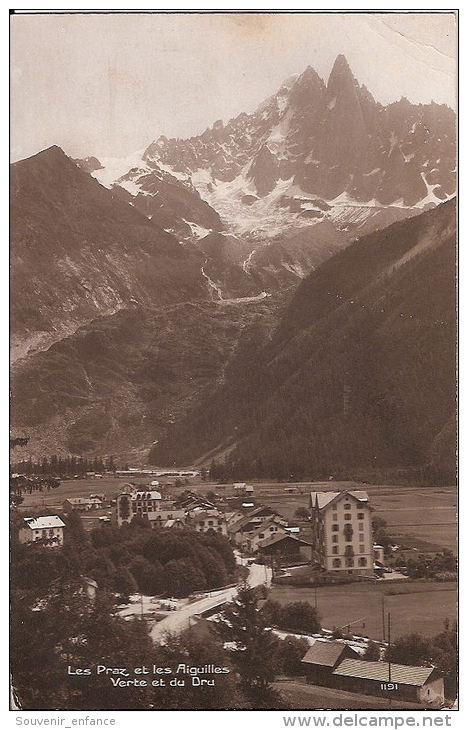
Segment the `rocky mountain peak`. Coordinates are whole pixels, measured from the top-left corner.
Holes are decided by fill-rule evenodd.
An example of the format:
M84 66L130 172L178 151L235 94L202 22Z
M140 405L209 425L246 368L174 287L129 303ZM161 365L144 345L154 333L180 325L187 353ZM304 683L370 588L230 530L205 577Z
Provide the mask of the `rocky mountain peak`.
M356 80L353 74L346 58L343 54L339 54L335 60L328 82L327 87L330 93L336 93L350 84L356 87Z

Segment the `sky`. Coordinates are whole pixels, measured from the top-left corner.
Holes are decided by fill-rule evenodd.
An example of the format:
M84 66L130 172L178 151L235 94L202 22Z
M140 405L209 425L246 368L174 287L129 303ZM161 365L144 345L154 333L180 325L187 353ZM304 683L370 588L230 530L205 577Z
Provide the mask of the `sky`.
M144 148L161 134L171 137L187 137L201 133L217 119L226 121L242 112L251 112L266 98L277 91L283 80L311 65L326 82L337 54L344 53L356 78L383 104L405 96L413 103L435 102L456 106L456 16L452 13L381 13L283 14L279 13L163 14L40 14L11 16L11 156L13 161L29 156L56 143L70 156L121 157Z

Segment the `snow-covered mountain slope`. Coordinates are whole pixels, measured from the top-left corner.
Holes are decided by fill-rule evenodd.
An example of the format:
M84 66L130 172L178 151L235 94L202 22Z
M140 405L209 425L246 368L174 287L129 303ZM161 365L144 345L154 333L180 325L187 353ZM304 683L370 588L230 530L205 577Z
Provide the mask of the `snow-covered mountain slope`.
M194 242L222 229L233 235L244 273L261 278L304 274L355 238L450 199L455 193L455 112L443 104L414 105L404 99L385 106L375 101L369 91L356 81L344 56L337 57L327 85L310 66L301 74L289 78L274 95L263 102L253 114L243 113L225 124L219 119L201 135L184 140L160 137L145 149L124 160L87 158L82 164L104 185L119 190L126 200L162 227L186 241ZM220 256L225 259L226 241L220 237ZM326 229L326 242L321 253L319 238ZM330 223L336 233L331 242Z
M445 104L413 105L404 98L386 107L375 101L369 91L356 81L343 55L337 57L327 85L310 66L300 75L291 77L252 114L243 113L225 124L219 119L201 135L184 140L161 137L131 159L101 161L102 167L91 173L106 186L116 181L136 197L157 195L162 179L190 192L196 190L220 215L224 223L235 233L275 236L293 226L304 227L323 217L335 218L323 206L323 201L333 208L338 208L337 217L352 215L346 208L363 207L358 216L363 219L382 206L420 209L447 199L455 193L455 114Z

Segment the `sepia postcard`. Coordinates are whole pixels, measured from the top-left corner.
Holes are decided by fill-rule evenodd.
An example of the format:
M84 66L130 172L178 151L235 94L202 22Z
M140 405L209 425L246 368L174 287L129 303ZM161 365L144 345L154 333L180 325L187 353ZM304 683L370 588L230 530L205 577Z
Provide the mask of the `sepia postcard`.
M444 712L458 708L457 459L457 11L17 11L10 11L10 540L10 705L20 726L27 711L200 710L327 710Z

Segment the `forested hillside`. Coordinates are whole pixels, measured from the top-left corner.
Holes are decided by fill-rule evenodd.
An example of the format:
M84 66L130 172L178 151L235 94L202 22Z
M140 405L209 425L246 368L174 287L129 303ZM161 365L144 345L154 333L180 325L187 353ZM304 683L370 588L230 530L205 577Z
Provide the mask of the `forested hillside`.
M453 480L455 464L456 330L455 268L456 264L455 227L456 204L455 199L430 211L364 237L322 265L306 279L298 289L271 341L261 340L254 331L247 332L226 374L226 384L161 444L152 449L151 460L156 463L195 458L222 444L224 454L229 443L228 470L234 474L282 477L322 476L361 467L374 468L391 466L420 467L431 477Z

